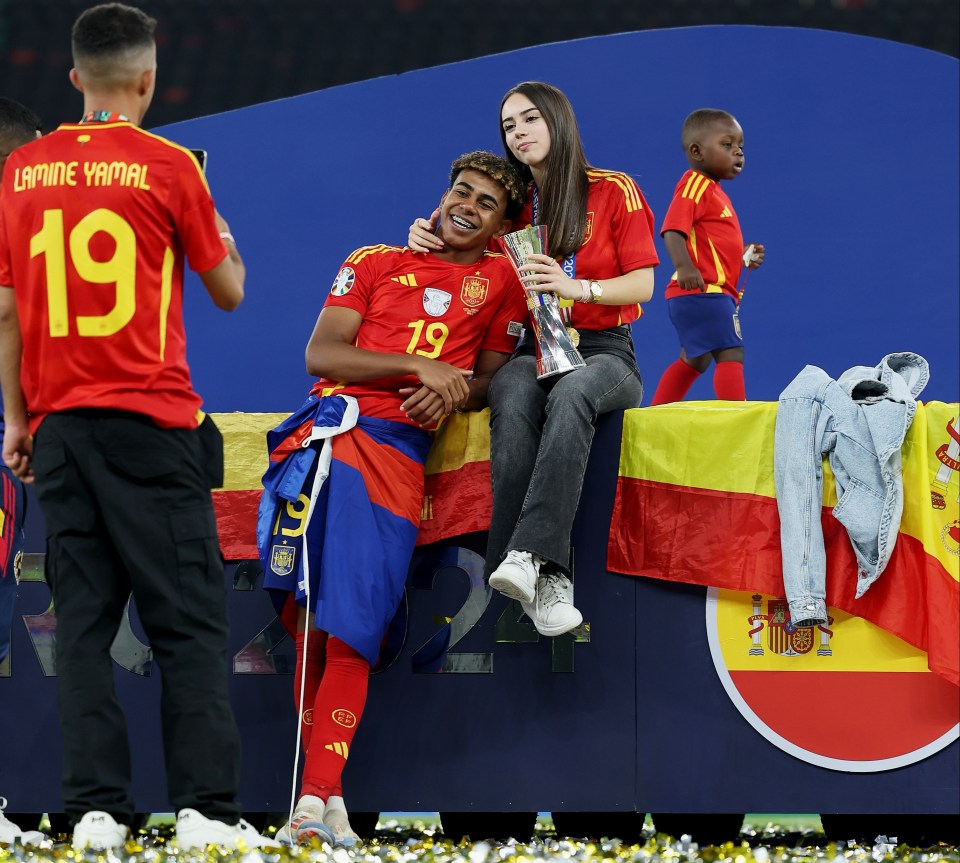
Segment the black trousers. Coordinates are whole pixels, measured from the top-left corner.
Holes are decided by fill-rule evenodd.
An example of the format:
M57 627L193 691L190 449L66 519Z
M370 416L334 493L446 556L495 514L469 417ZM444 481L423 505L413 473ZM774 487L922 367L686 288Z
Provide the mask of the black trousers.
M130 793L130 751L124 716L115 692L113 664L109 652L131 591L162 678L161 721L169 800L175 811L190 806L207 816L232 824L238 820L239 736L228 698L228 629L223 568L210 492L210 435L220 436L213 426L199 430L163 429L137 414L88 410L49 415L36 434L33 462L38 497L47 529L46 576L52 591L57 620L56 667L64 757L62 785L66 811L73 823L89 810L104 810L123 823L130 823L135 808Z

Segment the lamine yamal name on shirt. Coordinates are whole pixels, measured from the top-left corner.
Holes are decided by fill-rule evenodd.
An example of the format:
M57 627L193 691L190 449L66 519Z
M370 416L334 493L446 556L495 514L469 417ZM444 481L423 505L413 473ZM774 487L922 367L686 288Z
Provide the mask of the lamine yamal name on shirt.
M14 193L39 188L62 186L104 187L117 186L134 188L147 191L151 189L147 179L149 166L138 162L111 161L54 161L25 166L15 169L12 184Z

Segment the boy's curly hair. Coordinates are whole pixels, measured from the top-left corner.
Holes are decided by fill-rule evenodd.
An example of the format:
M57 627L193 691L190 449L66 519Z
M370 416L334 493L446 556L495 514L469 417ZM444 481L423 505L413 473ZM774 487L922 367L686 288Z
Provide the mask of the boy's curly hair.
M462 155L451 165L450 184L451 188L462 170L475 170L484 174L502 186L507 194L506 218L513 219L521 212L526 199L527 185L515 167L504 158L487 151L477 150Z

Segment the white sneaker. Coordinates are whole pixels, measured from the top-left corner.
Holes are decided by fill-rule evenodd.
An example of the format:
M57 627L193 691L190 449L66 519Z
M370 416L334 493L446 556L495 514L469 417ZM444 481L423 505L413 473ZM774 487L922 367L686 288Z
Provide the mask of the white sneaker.
M0 797L0 844L12 844L18 841L25 845L35 845L45 841L46 837L41 831L22 831L18 825L8 819L4 814L7 804L6 798Z
M176 840L180 851L205 848L211 844L227 848L244 850L257 848L278 847L275 841L258 833L249 823L242 819L234 825L208 818L192 808L184 808L178 813L176 823Z
M556 572L549 572L540 576L537 583L536 599L534 603L521 603L524 610L532 620L537 631L544 636L559 636L579 626L583 620L582 614L573 604L573 585L567 576Z
M489 582L490 586L509 598L528 603L534 602L540 567L543 562L541 558L529 552L517 550L510 550L503 561L490 577Z
M77 850L91 849L96 850L115 850L123 847L130 835L130 828L126 825L120 824L108 813L101 811L88 811L74 827L72 839L72 847Z
M329 828L333 835L333 845L348 848L353 848L358 844L360 838L350 826L348 815L342 796L330 796L327 800L323 817L323 823Z
M325 822L325 804L320 798L312 795L304 795L299 800L290 821L278 830L276 836L277 841L285 845L309 845L314 838L334 846L336 842L333 831Z

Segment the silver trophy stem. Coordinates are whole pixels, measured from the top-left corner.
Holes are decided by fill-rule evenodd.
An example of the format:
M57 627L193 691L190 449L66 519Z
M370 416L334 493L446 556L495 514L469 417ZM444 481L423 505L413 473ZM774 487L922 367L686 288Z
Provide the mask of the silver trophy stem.
M585 366L585 362L573 344L564 324L560 311L558 296L554 293L540 293L525 291L536 348L538 379L564 374ZM500 237L500 243L519 275L519 268L530 254L546 254L546 226L536 225Z
M564 325L557 302L536 306L529 312L537 351L537 377L540 379L569 372L584 366L585 362L572 342Z

